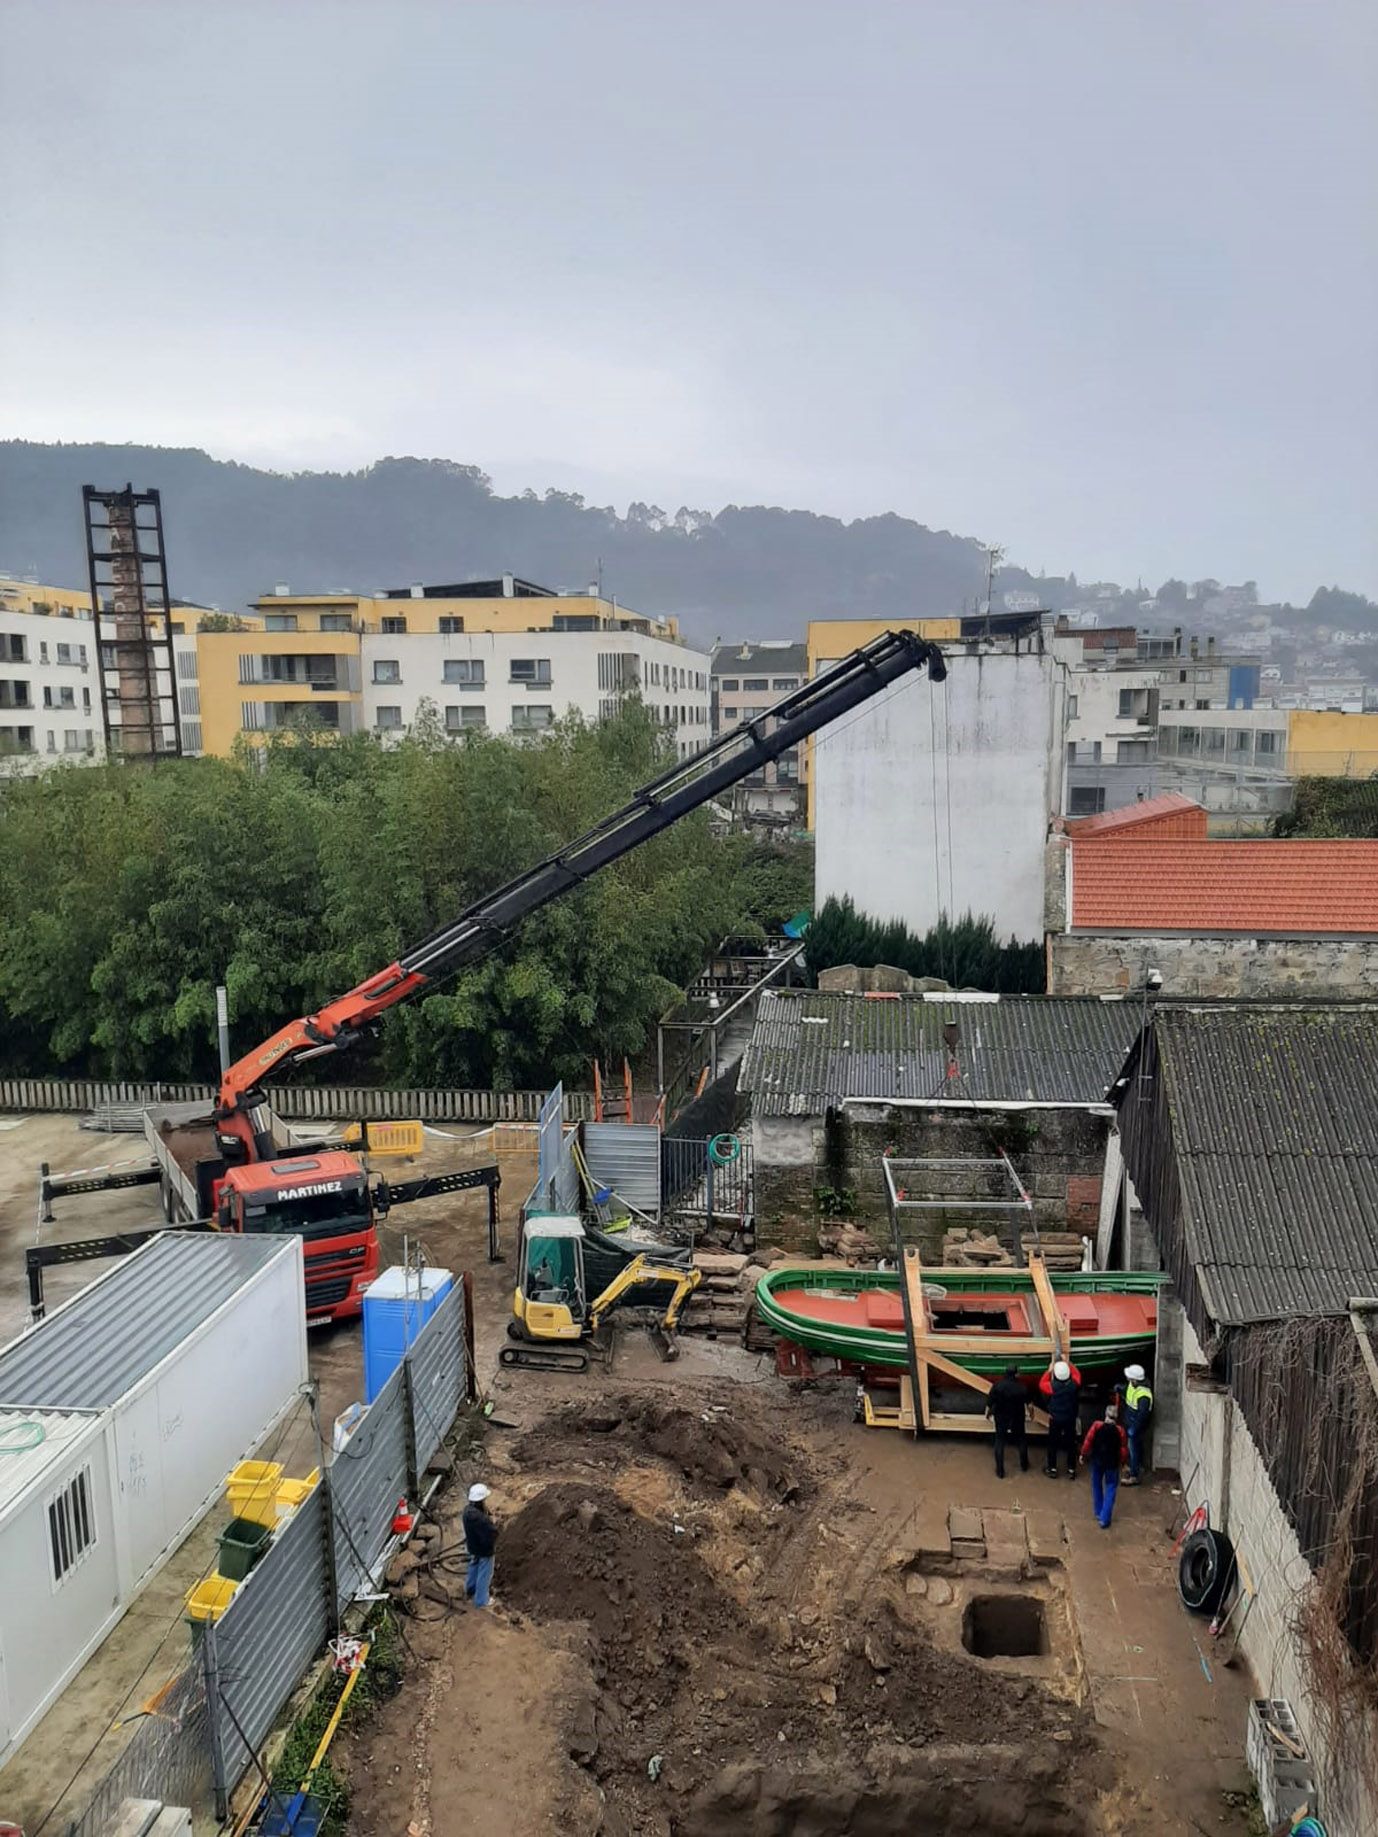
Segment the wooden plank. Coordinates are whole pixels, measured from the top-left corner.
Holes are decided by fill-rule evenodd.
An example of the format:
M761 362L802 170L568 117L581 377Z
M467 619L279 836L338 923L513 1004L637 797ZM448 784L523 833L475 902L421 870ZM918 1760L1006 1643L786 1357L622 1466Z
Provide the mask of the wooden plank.
M1035 1291L1042 1309L1045 1324L1053 1341L1054 1356L1064 1356L1070 1342L1066 1321L1061 1312L1048 1272L1041 1255L1035 1254L1030 1257L1030 1271Z

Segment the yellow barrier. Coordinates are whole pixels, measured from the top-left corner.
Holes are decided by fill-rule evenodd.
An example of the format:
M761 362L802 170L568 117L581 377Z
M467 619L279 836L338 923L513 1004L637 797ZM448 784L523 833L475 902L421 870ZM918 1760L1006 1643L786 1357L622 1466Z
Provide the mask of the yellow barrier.
M344 1145L377 1157L411 1158L420 1155L424 1146L424 1129L420 1120L384 1121L348 1125L343 1137Z

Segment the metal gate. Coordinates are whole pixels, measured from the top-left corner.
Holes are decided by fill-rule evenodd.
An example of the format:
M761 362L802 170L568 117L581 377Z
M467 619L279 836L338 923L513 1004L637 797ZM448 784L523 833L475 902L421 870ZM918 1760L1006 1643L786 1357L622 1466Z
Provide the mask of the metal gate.
M595 1185L608 1187L630 1206L654 1219L659 1217L661 1206L661 1132L658 1125L619 1123L584 1123L583 1128L583 1149L589 1173Z

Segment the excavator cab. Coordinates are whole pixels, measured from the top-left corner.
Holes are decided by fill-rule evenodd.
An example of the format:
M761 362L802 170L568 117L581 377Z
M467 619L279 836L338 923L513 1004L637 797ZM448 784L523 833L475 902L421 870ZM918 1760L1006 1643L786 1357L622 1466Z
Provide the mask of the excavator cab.
M536 1217L528 1220L523 1234L521 1266L514 1302L514 1324L524 1338L537 1341L577 1341L585 1335L588 1310L583 1256L584 1230L578 1217Z

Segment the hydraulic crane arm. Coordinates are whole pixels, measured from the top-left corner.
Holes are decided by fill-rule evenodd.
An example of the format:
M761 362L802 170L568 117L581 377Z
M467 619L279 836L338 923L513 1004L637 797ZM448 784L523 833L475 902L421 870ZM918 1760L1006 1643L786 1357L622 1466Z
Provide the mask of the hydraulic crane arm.
M937 646L908 632L886 632L813 680L779 699L762 715L727 732L688 759L669 768L596 827L482 899L384 969L314 1015L294 1020L231 1067L223 1077L217 1118L255 1154L252 1130L244 1118L267 1074L348 1046L387 1010L488 954L523 920L850 711L913 671L926 668L932 682L944 681L947 670Z

